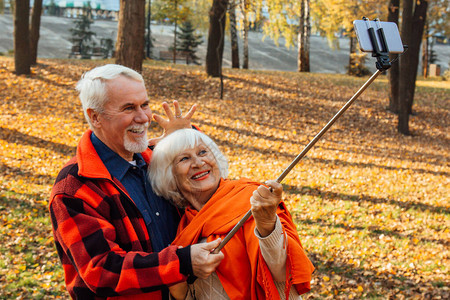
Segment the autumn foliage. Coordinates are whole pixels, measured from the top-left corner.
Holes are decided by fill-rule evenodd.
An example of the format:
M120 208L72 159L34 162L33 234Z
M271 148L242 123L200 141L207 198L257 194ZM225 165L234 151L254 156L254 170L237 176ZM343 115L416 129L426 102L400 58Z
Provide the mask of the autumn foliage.
M295 220L302 243L317 269L313 275L312 290L305 299L448 299L450 278L449 154L450 84L444 81L417 81L415 115L411 116L410 126L413 136L398 135L396 128L396 116L387 111L387 79L381 75L310 151L284 180L285 199ZM60 168L75 152L77 141L87 127L74 86L81 74L101 62L61 60L41 60L29 77L14 75L13 59L0 57L0 213L0 299L40 299L69 298L63 286L63 273L54 247L47 207L51 186ZM230 160L230 178L247 177L261 181L277 178L302 149L366 80L342 75L232 70L224 70L224 98L220 100L219 79L207 77L201 67L184 66L146 61L143 70L153 111L162 115L161 102L179 99L185 112L194 103L200 105L193 121L215 140ZM151 135L160 135L160 129L154 124Z

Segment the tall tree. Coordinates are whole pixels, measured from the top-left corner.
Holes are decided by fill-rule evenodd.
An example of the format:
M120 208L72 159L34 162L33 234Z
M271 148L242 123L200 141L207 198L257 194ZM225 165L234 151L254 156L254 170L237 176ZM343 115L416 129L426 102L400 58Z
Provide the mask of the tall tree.
M432 47L434 46L433 36L438 34L445 36L450 36L450 6L448 0L428 0L428 5L426 22L424 32L422 52L422 58L423 76L426 77L428 72L428 67L430 63L433 63L434 56Z
M312 3L314 7L311 10L316 27L321 35L326 36L331 46L338 48L340 43L336 36L341 34L345 36L349 37L350 47L348 72L359 74L365 72L363 64L354 64L364 61L364 54L357 54L358 47L355 46L356 38L353 28L353 21L365 17L372 19L381 15L379 1L347 0L318 0Z
M298 41L298 60L297 58L298 66L298 72L310 72L310 61L309 56L310 42L309 44L310 36L310 0L301 0L301 6L299 26Z
M30 0L15 0L14 19L14 47L15 69L15 73L18 75L31 73L30 64L30 51L29 28L29 18Z
M150 0L148 0L147 7L146 30L147 30L145 44L146 42L146 56L147 58L151 58L153 45L151 33L151 19L152 15L151 11L152 5L152 1Z
M206 59L206 71L209 76L216 77L220 77L222 74L222 63L224 44L225 31L226 15L227 10L228 0L213 0L212 6L210 10L210 23L208 35L208 39Z
M426 19L426 15L428 4L428 0L402 0L402 4L403 8L402 13L402 17L401 34L403 43L408 44L408 50L400 59L400 71L399 96L398 132L406 135L410 134L409 127L409 116L412 112L412 107L414 98L415 84L417 75L420 49Z
M430 33L428 27L428 22L426 22L424 28L424 35L422 45L422 74L426 79L428 75L429 58L430 46L429 40L430 38Z
M83 8L82 14L77 17L74 21L74 27L69 30L72 34L72 41L74 46L78 46L80 54L83 59L90 59L92 54L93 44L92 37L96 35L90 28L91 24L93 24L91 9L90 5Z
M198 65L198 57L196 56L197 48L203 41L202 36L195 34L196 29L192 25L191 21L188 20L180 24L179 28L180 32L178 32L177 37L176 50L182 52L186 54L186 64L190 64L188 63L193 62Z
M298 34L300 30L300 21L302 15L305 11L301 7L303 0L296 1L284 0L271 0L267 2L264 2L264 6L261 6L258 2L258 7L255 9L258 14L262 10L268 12L263 15L267 15L268 20L263 23L262 29L264 34L272 39L278 47L280 37L283 37L285 41L285 47L294 46L296 39L298 43ZM299 20L299 22L294 22L295 20Z
M132 1L120 0L120 4L118 28L116 47L116 63L126 66L140 72L142 71L142 65L144 57L145 31L145 0L138 0Z
M238 36L237 32L236 15L236 5L234 0L233 1L230 5L229 14L230 26L230 30L231 52L231 56L232 68L240 68L239 57Z
M32 13L30 32L30 61L31 65L36 65L37 61L38 43L40 35L40 26L42 10L42 0L35 0L34 3Z
M178 0L174 0L174 5L173 9L175 13L175 17L173 21L174 25L174 29L173 34L174 32L173 41L173 45L172 49L173 57L173 62L175 65L176 61L176 55L177 53L176 48L178 29L177 31L178 21L178 14L177 16L178 8Z
M393 63L388 71L389 85L389 104L388 108L391 112L398 113L399 109L399 75L400 77L399 64L397 63ZM393 22L398 24L399 16L400 4L400 0L390 0L388 8L388 13L387 22ZM390 54L390 60L394 59L398 54Z
M249 25L248 16L249 4L249 0L242 0L241 2L241 6L243 29L243 63L242 68L244 69L248 69L249 67L249 50L248 43Z

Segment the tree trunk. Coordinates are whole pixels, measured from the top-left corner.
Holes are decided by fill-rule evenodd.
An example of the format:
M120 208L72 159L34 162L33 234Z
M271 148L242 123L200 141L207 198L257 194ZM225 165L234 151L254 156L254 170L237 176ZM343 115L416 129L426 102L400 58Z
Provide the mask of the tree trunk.
M29 28L29 14L30 4L29 0L15 0L14 21L14 47L15 69L15 73L18 75L31 73L30 66L30 51Z
M422 73L425 79L428 75L429 57L429 37L428 26L429 25L425 24L425 33L422 48Z
M309 0L302 0L301 6L300 19L298 38L298 72L309 72L310 70L309 49L310 27Z
M177 29L178 31L177 24L177 20L175 20L174 24L174 28L173 45L173 52L172 50L173 58L173 62L175 65L176 61L177 51L176 52L177 46Z
M177 36L177 31L178 19L177 14L178 2L179 1L175 0L174 5L175 16L174 25L174 29L173 46L173 61L174 65L176 62L176 58L177 50L176 52L177 44L176 46Z
M243 16L243 69L248 69L249 67L249 52L248 41L249 25L247 12L248 4L248 0L245 0L241 2L241 8Z
M239 68L240 66L239 59L239 55L238 38L236 24L235 4L233 3L229 11L230 28L231 46L231 52L232 68Z
M144 57L145 29L145 0L138 0L132 1L120 0L120 4L118 30L116 48L116 63L126 66L140 72L142 71L142 65Z
M399 80L400 76L399 69L399 62L394 62L388 72L389 86L390 84L389 95L389 103L388 110L392 112L397 114L399 111ZM396 23L398 26L400 0L390 0L388 11L388 16L387 21ZM390 54L390 61L397 57L397 54Z
M403 134L407 135L410 134L409 129L409 113L407 107L407 99L412 95L405 95L410 92L408 88L409 80L410 77L406 75L411 71L411 58L410 51L407 51L400 59L400 74L402 74L402 77L400 77L399 86L399 103L398 126L398 131ZM413 0L402 0L402 19L401 34L403 43L409 46L412 39L412 24Z
M349 41L350 52L349 57L348 74L352 75L354 69L356 56L357 44L357 40L354 35L354 31L352 30Z
M416 0L416 5L414 11L413 18L412 31L413 37L409 48L410 54L412 57L412 72L408 75L412 78L410 80L411 84L409 87L411 91L411 98L409 98L407 103L408 109L409 114L412 114L412 109L414 97L416 80L417 76L420 57L420 52L426 21L427 11L428 5L428 1Z
M398 131L403 134L410 134L409 129L409 116L412 112L413 99L414 99L415 84L418 68L420 47L426 18L426 14L428 3L427 1L417 1L414 8L414 2L417 0L403 0L402 25L402 38L404 43L408 45L408 51L401 57L400 64L400 73L401 75L399 87L399 102Z
M32 65L36 65L37 61L38 43L40 35L40 25L42 10L42 0L35 0L34 3L32 14L30 32L30 64Z
M151 11L152 1L150 0L148 2L147 21L147 26L146 45L146 54L147 58L151 58L152 54L152 49L151 49L153 45L152 46L151 27Z
M422 46L422 74L424 78L427 78L428 76L428 71L429 57L428 59L429 53L429 48L428 37L425 37Z
M213 77L217 77L221 76L222 72L222 61L224 45L225 26L226 18L226 14L227 4L228 0L213 0L213 3L209 13L210 21L206 59L206 71L208 75Z

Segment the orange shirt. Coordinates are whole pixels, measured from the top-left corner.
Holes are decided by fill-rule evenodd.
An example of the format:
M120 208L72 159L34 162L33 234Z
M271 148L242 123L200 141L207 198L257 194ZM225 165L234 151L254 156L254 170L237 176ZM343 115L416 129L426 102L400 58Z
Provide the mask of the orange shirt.
M254 235L255 222L251 216L221 251L223 252L225 257L217 269L216 272L228 296L232 299L280 299L270 272L260 252L258 238ZM196 243L205 236L209 242L219 237L223 239L226 235L250 208L250 197L260 184L246 179L236 180L222 180L218 189L199 212L192 208L187 208L178 228L178 235L172 244L184 246ZM281 202L277 211L287 237L286 288L287 295L292 285L296 287L298 294L302 294L309 291L311 277L314 267L306 255L300 242L295 225L292 220L291 216L283 202Z

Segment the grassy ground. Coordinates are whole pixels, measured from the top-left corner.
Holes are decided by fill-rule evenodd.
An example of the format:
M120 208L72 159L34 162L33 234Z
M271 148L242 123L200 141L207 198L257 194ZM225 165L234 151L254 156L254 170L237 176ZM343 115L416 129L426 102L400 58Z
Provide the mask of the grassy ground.
M312 290L305 299L446 299L450 298L449 249L450 232L449 199L449 162L450 82L436 80L418 81L413 114L410 121L412 136L401 136L396 131L396 116L385 110L387 103L387 79L382 75L364 93L284 180L285 198L295 219L302 242L317 269L313 275ZM68 298L63 282L63 273L55 251L47 208L51 186L60 168L74 154L77 142L86 127L74 86L83 72L102 62L88 62L64 60L40 60L31 77L15 76L12 58L0 57L0 234L0 299L41 299ZM366 80L342 75L225 70L223 101L219 97L219 80L206 77L202 68L149 62L143 67L153 111L162 113L160 102L179 99L185 111L194 103L200 105L194 121L217 142L230 161L230 178L248 177L261 181L277 178L301 150ZM153 126L150 135L159 135L160 130Z

